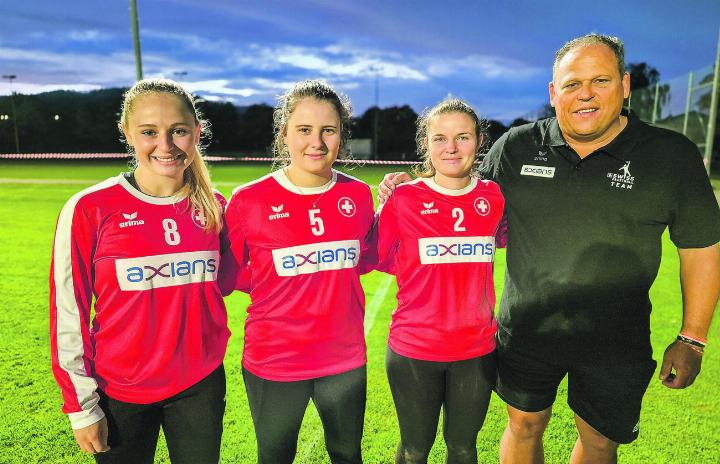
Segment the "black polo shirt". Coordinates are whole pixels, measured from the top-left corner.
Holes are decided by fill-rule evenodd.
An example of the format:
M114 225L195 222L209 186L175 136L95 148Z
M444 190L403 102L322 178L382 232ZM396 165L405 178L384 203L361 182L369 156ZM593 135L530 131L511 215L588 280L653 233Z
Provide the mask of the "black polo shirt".
M507 274L497 322L515 339L538 346L569 342L574 346L591 346L590 340L625 341L631 338L649 347L649 317L651 309L648 291L657 274L661 257L661 234L669 227L671 239L679 248L696 248L709 246L720 241L720 212L696 145L680 134L647 125L632 114L626 114L629 123L611 143L582 159L565 141L555 117L511 129L498 140L485 158L482 169L485 175L499 183L506 198L508 228Z

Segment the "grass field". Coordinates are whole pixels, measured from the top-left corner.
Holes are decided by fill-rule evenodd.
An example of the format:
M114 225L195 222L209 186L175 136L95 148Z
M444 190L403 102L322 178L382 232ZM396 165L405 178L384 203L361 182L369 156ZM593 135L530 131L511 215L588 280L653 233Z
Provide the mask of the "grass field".
M48 267L56 217L63 203L76 191L124 170L123 162L77 162L53 163L0 161L0 346L0 463L90 463L93 459L81 453L74 443L68 421L60 411L61 397L50 371L48 332ZM720 357L718 349L719 318L715 318L710 345L705 355L702 374L690 389L679 391L666 390L656 379L652 381L644 402L640 438L633 444L621 447L620 462L643 464L668 463L720 463ZM362 278L368 301L366 323L368 354L368 396L363 450L366 463L390 463L398 440L397 422L384 370L384 354L391 311L395 304L393 280L383 274L372 273ZM225 364L227 373L228 389L222 456L225 463L252 463L255 459L255 441L240 370L244 318L247 296L235 294L227 299L232 336ZM653 303L652 338L656 359L660 360L665 346L676 336L681 320L678 257L666 234L664 238L662 266L651 294ZM565 404L566 392L563 384L546 437L546 456L549 463L566 462L575 439L572 413ZM498 442L506 421L503 404L494 396L477 444L481 463L497 462ZM310 405L301 433L297 463L327 463L318 416ZM267 165L215 165L211 171L218 189L228 196L234 186L269 172ZM375 186L383 175L384 169L362 168L351 173ZM433 450L430 463L444 463L444 447L439 439ZM500 292L504 267L504 252L497 256L496 285ZM169 462L162 443L156 462Z

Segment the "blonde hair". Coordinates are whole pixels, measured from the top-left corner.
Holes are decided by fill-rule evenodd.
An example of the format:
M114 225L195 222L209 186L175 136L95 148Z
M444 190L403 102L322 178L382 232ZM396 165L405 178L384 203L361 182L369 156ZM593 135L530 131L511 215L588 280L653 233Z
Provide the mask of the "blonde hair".
M191 163L184 172L184 185L178 193L182 196L187 196L189 200L189 205L198 210L207 219L203 230L219 232L222 226L222 211L212 189L211 182L207 166L203 158L201 145L196 145L194 156ZM196 108L193 96L178 83L167 79L145 79L139 81L125 93L121 109L120 119L118 124L122 134L124 128L128 127L129 118L138 97L150 94L164 93L173 95L180 99L193 116L195 123L201 125L203 136L207 136L209 132L209 123L202 119L202 115ZM130 153L134 154L134 148L121 137L126 144Z
M413 172L416 177L423 177L427 178L435 176L436 171L431 161L428 144L428 131L431 120L439 115L457 113L464 114L470 117L475 126L475 133L478 145L476 155L480 153L488 137L486 130L487 125L486 121L479 118L477 114L469 104L457 98L452 97L448 97L443 100L431 108L425 110L418 118L416 124L417 129L415 138L418 156L422 162L413 168Z
M284 167L290 164L290 155L284 139L284 133L289 119L300 101L306 98L310 98L320 101L330 103L336 110L340 120L341 128L340 132L341 138L340 150L337 158L344 159L350 156L349 150L350 128L352 117L352 109L349 99L343 94L336 91L323 80L304 80L295 84L284 94L278 97L277 103L273 113L273 122L274 136L272 150L275 167Z

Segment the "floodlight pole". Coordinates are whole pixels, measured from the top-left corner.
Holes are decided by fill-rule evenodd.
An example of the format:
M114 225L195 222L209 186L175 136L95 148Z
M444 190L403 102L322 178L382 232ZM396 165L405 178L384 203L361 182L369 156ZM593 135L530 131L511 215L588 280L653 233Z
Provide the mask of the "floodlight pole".
M718 37L718 41L714 72L714 80L712 90L711 101L709 115L708 132L707 130L704 158L704 162L707 172L710 173L710 168L712 157L714 138L716 128L716 124L718 105L718 93L720 90L720 30L719 28Z
M132 27L134 51L136 64L136 77L138 81L143 79L143 75L140 43L139 36L139 24L137 10L137 0L130 0L131 25Z
M16 112L14 100L14 92L12 89L12 82L18 77L15 75L2 75L2 78L8 80L10 84L10 88L11 94L10 96L11 100L11 106L13 117L14 135L15 141L16 153L20 153L20 149L18 128Z
M374 100L374 104L376 108L373 120L373 131L372 154L372 158L377 160L379 159L378 148L379 117L380 116L379 99L379 67L372 65L370 69L375 72Z

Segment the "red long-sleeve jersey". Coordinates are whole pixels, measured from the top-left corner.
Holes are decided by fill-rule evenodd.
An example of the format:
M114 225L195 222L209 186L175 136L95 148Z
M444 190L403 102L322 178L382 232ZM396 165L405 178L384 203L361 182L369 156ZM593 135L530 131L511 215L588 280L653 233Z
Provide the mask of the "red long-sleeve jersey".
M220 262L220 239L217 233L203 231L205 218L188 208L188 199L150 197L133 188L124 176L120 175L82 191L72 197L63 207L57 223L50 274L50 312L52 367L64 399L63 411L69 415L73 428L81 428L100 420L104 415L98 405L97 388L101 389L110 397L121 401L145 404L165 399L191 386L212 372L223 360L229 335L226 311L216 280ZM224 199L217 193L217 199L224 205Z
M232 253L239 269L249 264L251 303L247 309L243 366L257 376L273 381L290 381L303 380L341 373L366 364L366 353L363 329L364 295L358 276L372 267L376 258L375 247L367 243L373 220L373 203L369 187L365 183L334 170L331 182L318 188L298 188L279 170L237 189L227 205L226 218Z
M378 269L396 275L399 290L397 294L398 305L392 316L388 345L397 353L410 358L443 362L467 359L483 355L495 349L494 335L497 329L493 313L495 301L492 272L495 248L504 245L504 231L503 222L504 198L496 183L473 178L465 189L452 190L441 187L430 178L420 178L412 182L399 186L380 211L378 226L378 244L379 264Z

